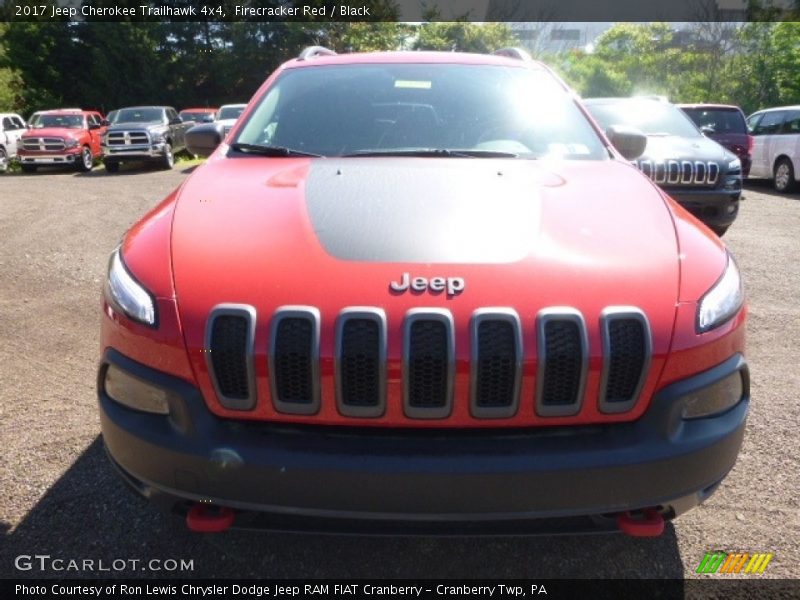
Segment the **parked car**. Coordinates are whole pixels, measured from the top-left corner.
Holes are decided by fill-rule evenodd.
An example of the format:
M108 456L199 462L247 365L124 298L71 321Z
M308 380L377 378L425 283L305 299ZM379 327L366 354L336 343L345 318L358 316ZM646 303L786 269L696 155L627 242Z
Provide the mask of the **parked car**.
M184 122L196 124L212 122L215 120L216 114L218 109L214 108L190 108L180 111L179 115L183 120Z
M705 135L717 142L738 156L742 165L742 173L744 178L748 176L751 164L751 154L753 147L753 137L749 134L744 114L738 106L717 104L679 104L678 106L685 112Z
M104 295L98 389L101 428L109 457L133 490L185 518L194 531L219 531L231 526L369 531L522 532L587 529L658 536L665 522L706 500L733 466L742 441L749 401L744 298L736 264L722 242L629 163L645 149L644 135L612 129L610 139L589 119L572 91L546 67L515 49L484 56L451 52L339 54L317 47L282 65L264 83L224 144L221 124L196 125L187 136L190 153L212 156L126 234L110 260Z
M33 119L31 128L22 135L18 153L22 170L26 172L35 172L39 166L70 166L82 171L90 171L96 159L101 158L101 139L106 130L106 121L98 111L63 110L39 111Z
M0 172L5 172L8 168L11 160L17 156L18 142L23 133L27 130L25 122L20 115L13 113L0 113Z
M643 155L637 158L635 163L642 172L654 181L673 198L721 237L737 217L742 187L742 166L739 158L716 142L705 137L690 118L674 105L662 100L642 97L627 98L606 98L584 99L584 104L600 125L607 130L613 127L632 127L647 134L647 147Z
M225 136L231 130L246 107L246 104L228 104L222 106L219 110L216 120L219 123L223 126Z
M185 149L185 132L191 125L180 118L174 108L165 106L143 106L119 109L103 140L103 160L106 170L112 173L118 171L120 163L131 161L157 161L170 170L174 164L174 154Z
M755 113L748 117L747 124L754 138L753 161L750 174L750 178L759 178L772 179L774 188L781 193L790 192L796 188L800 175L800 105L766 109Z

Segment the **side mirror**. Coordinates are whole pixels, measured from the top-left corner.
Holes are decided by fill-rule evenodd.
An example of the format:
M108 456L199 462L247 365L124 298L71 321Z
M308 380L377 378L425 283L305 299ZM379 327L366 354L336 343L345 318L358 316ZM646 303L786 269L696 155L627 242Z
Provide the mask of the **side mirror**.
M205 123L213 123L214 121L213 115L206 115L202 118L202 122Z
M183 119L180 117L176 117L172 119L169 122L170 125L177 125L183 123Z
M606 134L609 140L618 151L628 160L633 160L639 157L644 153L647 143L647 137L639 130L634 128L617 125L613 125L606 130Z
M213 123L197 125L189 129L185 135L186 145L189 152L197 156L209 157L224 139L224 127L218 124Z
M105 119L104 118L101 122L101 125L104 126L109 126L110 124L109 120Z
M101 128L103 126L100 124L94 123L90 123L88 129L91 130L96 130Z

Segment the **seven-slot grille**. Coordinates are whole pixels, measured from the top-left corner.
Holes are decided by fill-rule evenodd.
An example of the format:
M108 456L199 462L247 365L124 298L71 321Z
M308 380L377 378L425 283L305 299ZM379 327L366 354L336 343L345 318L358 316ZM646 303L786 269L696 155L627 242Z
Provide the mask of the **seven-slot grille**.
M513 418L525 400L520 398L524 356L523 329L518 313L508 308L477 309L470 320L470 412L474 418ZM455 329L452 315L447 310L418 308L408 311L402 325L402 365L403 409L406 416L415 419L442 419L452 413L455 369ZM378 418L386 413L387 320L381 308L353 307L342 310L335 323L334 377L338 412L344 416ZM583 404L589 361L587 326L579 311L564 306L541 310L535 321L538 362L534 402L537 415L548 417L578 414ZM279 413L315 415L320 409L320 313L315 307L286 305L275 312L269 326L269 379L273 404ZM626 412L636 403L649 370L652 348L648 321L641 311L632 307L609 307L600 317L603 357L599 404L601 411L611 413ZM224 407L247 410L255 406L254 351L255 308L238 305L220 305L213 310L206 329L206 350L209 369L216 392Z
M53 151L57 152L65 149L65 141L61 138L50 137L36 138L27 137L23 141L23 148L27 151Z
M142 130L134 130L130 131L112 131L107 134L107 145L112 146L141 145L149 145L150 141L148 133Z

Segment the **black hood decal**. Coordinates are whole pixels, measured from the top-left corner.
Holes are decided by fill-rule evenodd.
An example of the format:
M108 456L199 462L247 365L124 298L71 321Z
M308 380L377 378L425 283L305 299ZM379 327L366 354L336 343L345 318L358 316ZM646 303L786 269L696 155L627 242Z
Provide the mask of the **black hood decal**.
M319 240L328 253L342 260L383 262L452 263L508 263L522 260L532 251L539 225L541 174L537 177L524 163L486 159L449 158L423 159L405 158L359 158L313 160L306 183L306 200L312 225Z

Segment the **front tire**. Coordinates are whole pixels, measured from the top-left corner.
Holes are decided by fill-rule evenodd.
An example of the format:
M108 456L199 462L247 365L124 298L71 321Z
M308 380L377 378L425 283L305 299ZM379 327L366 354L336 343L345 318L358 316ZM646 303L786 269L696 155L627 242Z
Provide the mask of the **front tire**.
M174 155L171 144L167 143L164 150L164 156L162 159L162 167L168 170L172 169L174 165Z
M775 190L781 193L789 193L795 186L795 180L794 169L791 161L787 158L781 158L776 164L774 170L774 177L773 181Z
M78 170L83 172L87 172L92 170L93 166L93 157L90 148L87 146L83 146L80 157L76 164Z
M6 152L4 148L0 148L0 173L6 172L9 167L9 160Z
M119 171L119 167L120 167L119 163L115 161L105 161L104 164L105 168L108 173L116 173Z

